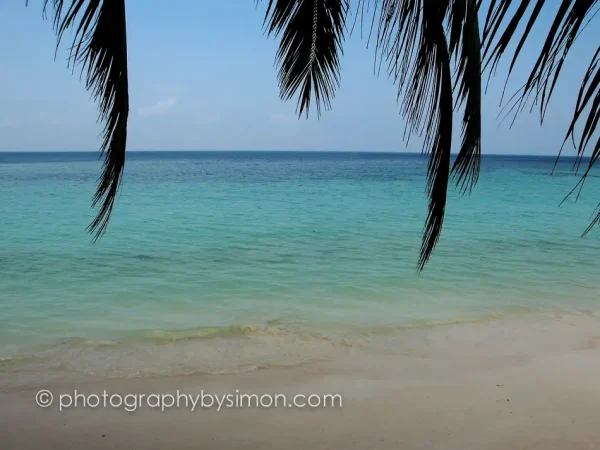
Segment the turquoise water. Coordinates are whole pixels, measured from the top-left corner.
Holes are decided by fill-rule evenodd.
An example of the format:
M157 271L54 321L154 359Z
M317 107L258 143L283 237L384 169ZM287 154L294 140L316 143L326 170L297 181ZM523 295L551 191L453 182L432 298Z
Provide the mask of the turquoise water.
M329 346L375 345L373 338L413 327L541 311L595 311L599 307L597 265L600 254L600 235L597 231L580 238L597 203L600 183L597 172L590 177L578 202L559 203L576 182L568 159L550 176L554 158L485 156L480 182L470 196L462 197L452 190L443 236L423 274L416 272L421 229L426 215L425 178L426 160L417 155L393 154L241 152L155 153L130 153L121 194L108 233L94 245L85 229L94 214L89 207L101 166L96 154L0 154L0 350L1 370L17 370L14 361L28 361L29 366L121 375L175 371L225 371L289 361L294 362L328 354Z

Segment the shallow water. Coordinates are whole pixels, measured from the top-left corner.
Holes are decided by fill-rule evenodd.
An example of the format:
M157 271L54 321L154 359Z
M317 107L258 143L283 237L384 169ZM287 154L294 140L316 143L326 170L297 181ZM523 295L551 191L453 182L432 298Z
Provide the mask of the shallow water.
M93 154L0 154L0 371L54 369L114 376L133 376L157 373L228 372L326 358L335 348L366 348L370 351L389 351L387 338L407 329L517 315L532 312L582 312L598 310L597 258L600 254L599 232L580 238L598 201L599 177L590 177L578 202L559 203L576 183L568 159L550 176L555 159L535 157L484 157L480 182L469 197L452 190L442 239L424 273L416 274L421 229L426 215L425 180L426 161L417 155L352 153L200 152L130 153L124 182L111 225L103 239L94 245L84 229L94 215L89 206L101 165Z

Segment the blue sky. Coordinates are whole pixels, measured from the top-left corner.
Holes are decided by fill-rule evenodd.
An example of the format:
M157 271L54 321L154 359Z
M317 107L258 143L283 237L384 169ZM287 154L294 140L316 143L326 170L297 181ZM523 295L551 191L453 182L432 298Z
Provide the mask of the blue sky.
M402 140L404 126L396 101L396 89L386 76L373 76L374 54L357 32L347 40L342 65L342 83L331 110L316 118L296 120L294 100L284 104L279 100L274 59L277 42L264 36L261 29L265 4L256 8L254 0L180 0L176 2L147 0L127 2L131 107L128 149L133 150L338 150L361 151L420 151L420 142L416 140L406 147ZM26 9L24 0L0 0L0 151L94 150L98 147L101 128L96 122L96 108L78 77L66 69L66 53L62 50L54 61L55 40L50 21L42 19L42 0L32 0ZM591 56L588 30L573 54L552 102L545 125L540 129L538 115L524 113L513 128L496 120L504 77L502 69L492 83L483 103L483 149L485 153L534 154L556 154L565 131L581 78ZM511 87L515 87L524 80L525 72L535 55L531 50L542 36L539 30L523 57Z

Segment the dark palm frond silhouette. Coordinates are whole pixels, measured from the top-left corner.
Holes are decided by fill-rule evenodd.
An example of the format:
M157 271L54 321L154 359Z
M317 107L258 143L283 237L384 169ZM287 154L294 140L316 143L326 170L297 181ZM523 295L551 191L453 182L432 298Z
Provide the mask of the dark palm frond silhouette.
M89 227L95 239L99 239L106 229L113 209L124 169L129 108L125 0L44 0L44 14L50 6L59 46L68 28L75 27L75 34L69 54L69 64L73 66L80 64L86 77L86 88L91 92L99 107L99 120L104 123L101 150L104 155L103 171L91 206L99 205L99 211Z
M568 54L577 38L599 11L599 0L355 0L355 20L368 27L368 39L375 42L376 68L383 66L398 88L401 110L406 122L405 137L408 141L414 133L423 137L423 152L429 154L427 191L429 203L418 267L422 271L440 237L445 213L448 186L452 177L462 193L469 192L478 181L481 155L481 108L483 75L492 76L505 55L510 57L508 78L542 13L550 10L554 17L526 82L504 105L504 114L514 117L526 107L539 105L542 123ZM100 118L105 126L101 151L105 154L104 170L93 203L101 203L98 214L89 227L97 239L106 230L123 172L127 134L128 96L125 0L45 0L45 8L50 3L59 44L66 30L72 27L76 31L69 62L79 63L86 74L87 86L99 104ZM267 0L264 23L266 34L281 39L276 56L281 99L286 101L298 95L297 113L308 115L312 101L319 116L323 108L328 109L340 83L340 63L351 5L349 0ZM587 155L591 157L574 191L580 189L600 154L600 138L596 136L600 114L600 47L590 49L592 57L579 89L575 110L566 131L563 147L570 139L577 151L576 169ZM458 110L462 115L462 141L451 167L453 119ZM600 210L585 231L600 223Z
M345 31L345 21L348 8L347 0L325 0L321 1L307 0L269 0L265 20L268 35L282 35L276 59L280 67L278 77L281 90L281 100L289 100L298 92L298 113L300 117L304 111L308 117L312 94L315 101L318 115L321 115L321 106L331 108L331 100L339 83L340 58Z

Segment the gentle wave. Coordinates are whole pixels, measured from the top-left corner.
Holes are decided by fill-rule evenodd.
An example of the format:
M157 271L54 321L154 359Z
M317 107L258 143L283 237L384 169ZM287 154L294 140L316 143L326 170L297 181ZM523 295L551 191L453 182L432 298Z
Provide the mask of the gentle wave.
M549 320L567 320L575 314L595 319L600 316L597 311L589 310L552 314L536 312L529 314L524 310L519 314L516 310L508 314L490 314L468 317L455 317L444 320L419 321L403 324L346 328L334 327L329 330L285 329L282 325L286 320L274 319L280 326L239 325L226 327L201 327L183 330L141 330L128 334L126 339L99 339L69 338L54 342L27 354L3 357L0 362L0 390L39 386L56 381L63 383L86 381L86 377L115 378L144 378L162 376L182 376L203 374L226 375L281 368L290 368L348 357L354 361L378 355L389 357L430 358L432 344L445 341L450 336L465 336L459 331L466 327L494 322L501 325L492 329L503 330L502 321L523 320L534 325ZM482 328L469 330L468 335L479 332Z
M175 342L183 340L204 339L214 339L233 338L257 336L273 336L288 335L287 331L280 328L265 327L254 325L234 325L236 326L214 327L201 327L189 329L175 330L160 329L150 330L141 330L128 333L128 337L132 339L140 339L157 342Z
M378 348L377 338L396 337L408 331L484 323L532 313L531 309L519 307L507 312L429 320L416 320L405 323L360 326L334 325L315 327L302 326L296 321L289 322L284 319L272 319L265 326L253 325L236 325L217 327L200 327L185 329L157 329L129 331L111 339L104 338L92 339L81 337L70 337L40 345L25 354L16 354L0 358L0 371L20 364L50 362L52 367L63 367L83 355L102 355L105 359L126 354L133 358L137 355L149 355L153 352L166 352L171 355L177 355L177 346L194 349L199 351L222 347L227 349L233 355L247 345L275 345L267 351L276 357L276 352L284 346L308 346L318 344L333 348L363 349L386 352L387 348Z

